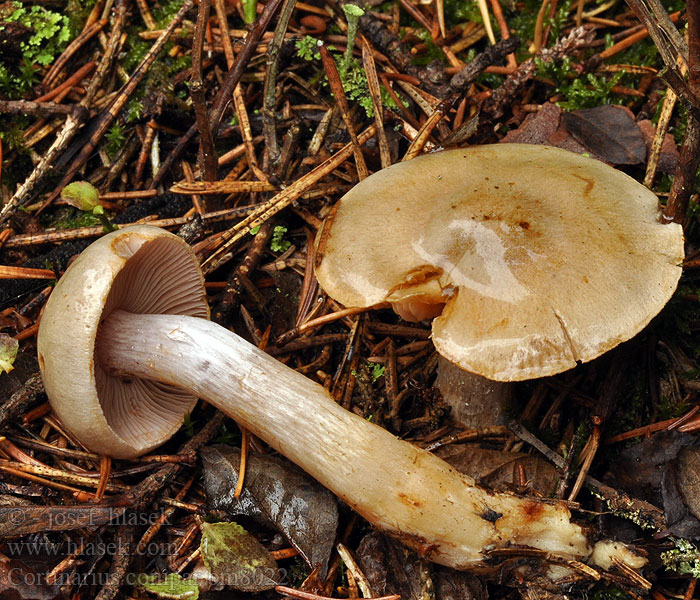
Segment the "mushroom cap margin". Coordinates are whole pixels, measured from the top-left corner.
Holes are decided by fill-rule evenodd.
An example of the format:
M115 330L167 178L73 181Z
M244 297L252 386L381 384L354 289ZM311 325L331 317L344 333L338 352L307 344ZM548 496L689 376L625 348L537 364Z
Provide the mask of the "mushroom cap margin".
M95 343L104 308L115 280L131 258L155 240L166 241L176 253L182 253L181 264L187 265L188 275L197 278L201 287L200 298L192 300L199 308L186 314L208 318L209 312L204 289L204 280L196 257L186 242L168 231L153 226L143 225L129 227L107 234L92 244L76 258L57 283L44 309L39 328L37 344L39 364L46 392L54 411L66 428L91 450L117 458L131 458L146 453L164 442L178 430L186 413L190 412L196 403L196 397L189 398L180 418L167 423L153 423L152 435L137 442L119 434L110 424L99 397L96 375Z

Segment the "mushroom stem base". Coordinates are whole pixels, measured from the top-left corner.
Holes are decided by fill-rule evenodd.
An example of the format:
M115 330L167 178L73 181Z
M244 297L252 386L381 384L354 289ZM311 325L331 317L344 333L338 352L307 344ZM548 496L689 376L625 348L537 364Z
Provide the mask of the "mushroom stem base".
M484 566L485 551L516 545L531 547L573 559L586 560L592 551L581 528L571 522L566 504L490 492L477 486L472 479L457 472L441 459L396 437L385 430L338 406L323 387L297 373L226 329L203 319L174 315L136 315L117 310L103 322L96 351L99 362L114 376L147 378L179 386L208 401L305 470L374 525L396 537L431 560L460 570Z

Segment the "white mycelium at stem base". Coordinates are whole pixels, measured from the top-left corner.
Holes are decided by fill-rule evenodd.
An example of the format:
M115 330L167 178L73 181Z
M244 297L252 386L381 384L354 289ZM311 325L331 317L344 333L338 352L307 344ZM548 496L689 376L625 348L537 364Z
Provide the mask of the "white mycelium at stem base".
M202 319L173 315L135 315L117 310L102 325L97 350L98 359L107 370L123 376L154 379L173 384L204 398L303 468L373 524L398 536L402 541L426 554L433 561L457 568L468 568L483 562L482 550L509 545L524 545L585 560L591 552L581 528L571 523L566 505L488 492L474 485L473 480L455 471L441 459L402 440L337 405L323 387L289 368L222 327Z

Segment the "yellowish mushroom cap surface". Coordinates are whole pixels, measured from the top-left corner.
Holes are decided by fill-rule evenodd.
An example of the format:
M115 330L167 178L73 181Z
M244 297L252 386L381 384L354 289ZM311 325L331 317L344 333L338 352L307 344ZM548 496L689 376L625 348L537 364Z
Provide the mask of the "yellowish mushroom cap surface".
M596 160L552 147L518 144L498 144L437 152L389 167L362 181L343 197L319 233L316 272L320 284L330 296L347 306L368 306L388 301L398 305L402 315L413 311L405 301L418 299L418 305L446 303L441 315L433 320L433 339L439 353L463 368L495 380L514 381L557 374L598 356L638 333L664 307L678 284L684 252L681 226L661 223L656 195L632 178Z

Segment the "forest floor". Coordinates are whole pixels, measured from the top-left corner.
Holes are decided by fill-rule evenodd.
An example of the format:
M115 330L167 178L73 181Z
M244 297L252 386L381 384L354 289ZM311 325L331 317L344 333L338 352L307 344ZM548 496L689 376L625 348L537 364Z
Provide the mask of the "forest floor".
M299 1L281 0L38 0L0 3L0 366L0 461L0 599L227 598L253 593L266 597L343 598L392 596L425 600L508 598L693 598L700 571L700 459L695 433L700 429L700 330L697 173L700 149L700 1L448 0ZM163 227L185 239L202 265L212 319L319 384L344 408L414 444L433 451L484 486L549 507L540 497L559 500L593 540L616 538L647 559L643 568L615 562L608 568L505 538L501 548L483 547L479 570L457 571L431 562L439 553L426 541L416 554L385 535L258 439L202 401L171 440L137 459L113 459L85 447L51 409L37 362L37 335L44 305L71 260L106 231L138 223ZM361 181L396 163L447 148L501 143L553 146L608 163L657 195L663 232L684 230L686 256L672 259L662 302L628 332L605 330L616 314L647 304L642 283L653 289L666 247L609 277L593 299L554 289L555 272L540 289L586 309L610 352L583 353L583 364L550 376L516 376L517 383L459 382L435 349L430 321L406 322L385 304L359 307L329 296L316 279L315 266L327 258L321 228L332 223L338 201ZM385 211L432 188L419 173L368 202L363 219L389 244L387 252L369 242L364 260L370 267L404 260L392 245L397 226ZM631 203L613 196L612 232L629 231L628 245L650 244ZM587 213L608 210L571 196L583 216L568 226L574 237L602 248L605 235L586 230ZM548 260L580 275L588 248L574 248L570 259L559 245ZM518 155L469 176L474 183L510 177ZM471 200L476 218L486 222L504 208L481 196ZM222 491L237 486L242 448L248 456L241 503ZM476 331L491 319L492 305L475 303L482 316L462 328ZM596 247L590 278L617 264L617 256L601 259ZM606 301L608 291L628 287L635 291L623 301ZM419 215L416 231L433 233L437 225ZM524 175L512 185L534 187L542 175ZM541 181L543 204L560 180ZM498 290L531 282L491 281ZM376 456L378 479L391 455ZM440 500L440 489L424 489L425 500ZM497 525L503 514L493 511L483 517ZM372 270L369 289L384 284ZM565 171L554 158L548 172Z

